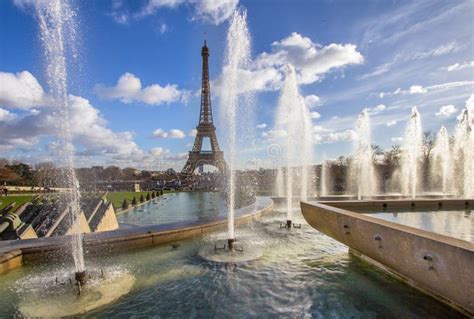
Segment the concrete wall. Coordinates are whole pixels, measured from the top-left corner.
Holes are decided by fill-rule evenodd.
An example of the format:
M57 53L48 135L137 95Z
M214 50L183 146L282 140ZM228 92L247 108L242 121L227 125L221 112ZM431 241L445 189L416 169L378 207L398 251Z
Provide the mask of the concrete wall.
M66 233L66 235L70 235L74 233L77 229L80 229L81 233L89 233L92 231L91 230L88 223L86 218L82 210L75 222L68 230ZM67 216L64 218L68 218Z
M108 231L113 230L119 229L119 225L116 216L114 208L112 204L109 204L109 205L104 215L98 225L95 231L96 232Z
M386 221L321 203L305 203L301 202L303 216L312 227L348 246L358 255L378 266L390 272L395 274L406 282L430 294L467 314L474 314L474 244L469 242ZM337 202L332 204L346 207L379 206L382 202L364 203L351 202L345 203ZM437 207L439 201L425 201L415 201L416 207ZM411 207L411 202L389 201L389 205L398 205L398 207ZM441 201L444 207L455 207L456 202ZM464 202L460 201L456 204L464 206Z

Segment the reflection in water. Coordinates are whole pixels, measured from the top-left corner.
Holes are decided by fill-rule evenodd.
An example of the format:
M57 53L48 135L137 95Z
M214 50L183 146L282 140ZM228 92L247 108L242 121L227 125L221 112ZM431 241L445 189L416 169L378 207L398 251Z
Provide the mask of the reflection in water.
M320 233L307 225L299 212L294 211L295 222L302 222L302 228L285 235L274 231L287 212L275 212L261 220L238 228L239 239L262 251L262 257L249 263L226 266L205 261L198 256L199 249L213 245L216 241L228 239L226 231L216 232L190 240L182 241L177 249L167 245L115 254L88 257L88 264L98 269L116 266L134 276L135 281L131 291L115 302L87 313L84 317L101 318L155 317L170 318L278 318L456 318L461 317L458 313L429 297L386 275L356 258L349 257L345 246ZM12 317L23 302L23 294L19 294L15 288L25 278L33 276L43 277L56 272L64 266L58 265L26 265L2 276L0 280L0 307L4 316ZM37 299L42 300L42 292L38 290Z
M405 225L456 238L467 241L474 242L474 219L470 210L458 210L456 211L426 211L404 212L400 211L396 212L378 212L374 214L370 214L371 216Z
M149 203L119 215L117 217L121 227L128 227L138 225L143 225L164 224L185 221L195 221L222 215L225 213L224 199L222 194L215 192L181 192L164 195Z

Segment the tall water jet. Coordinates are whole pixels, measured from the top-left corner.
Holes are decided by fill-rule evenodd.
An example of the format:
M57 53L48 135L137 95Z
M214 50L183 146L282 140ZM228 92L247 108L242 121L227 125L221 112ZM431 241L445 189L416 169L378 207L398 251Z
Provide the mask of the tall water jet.
M373 152L371 144L371 131L369 114L367 109L364 109L362 113L358 117L356 124L354 146L354 158L351 167L352 184L357 188L357 197L360 201L363 196L370 196L375 194L376 190L376 181L373 160Z
M435 144L432 151L433 155L433 164L431 167L431 175L433 179L436 179L437 184L440 184L442 192L446 194L451 191L451 187L453 170L452 162L451 149L448 132L445 126L442 126L439 131L436 137Z
M236 154L237 142L237 128L242 122L241 113L249 110L242 110L242 92L239 88L239 75L243 70L247 68L250 61L250 46L251 40L246 20L247 14L245 10L240 11L236 10L231 18L227 36L227 42L223 72L223 77L221 103L223 122L226 128L228 176L227 184L228 192L228 245L231 250L235 239L234 222L236 178L235 174L237 153Z
M279 99L275 126L277 131L282 132L280 140L283 142L284 158L286 166L286 186L287 214L287 227L291 227L293 205L292 201L293 195L293 186L299 184L300 195L301 199L305 200L308 194L309 172L308 166L312 158L312 147L311 120L309 110L302 97L299 93L297 82L295 69L292 65L288 65L285 79ZM294 180L294 169L301 168L301 179L298 184Z
M458 170L457 175L462 183L461 189L458 190L458 194L466 198L474 198L474 134L471 122L471 114L467 108L463 110L461 118L458 123L455 130L454 149L455 158Z
M328 166L327 161L323 160L321 164L320 179L320 189L319 196L326 196L328 195L327 186L327 174Z
M284 182L283 171L280 165L277 169L277 172L275 184L275 192L277 197L283 197L284 195Z
M413 107L412 109L410 118L407 125L402 147L401 170L401 190L403 195L407 195L416 198L417 187L419 178L419 161L422 154L422 134L421 117L416 107Z
M67 60L69 56L76 56L74 44L77 27L75 20L76 13L68 1L53 0L34 2L36 15L38 22L46 69L45 76L49 89L49 100L59 116L60 120L57 120L59 150L58 159L64 170L63 177L65 186L71 190L68 194L70 222L73 227L73 232L71 236L72 252L75 265L76 279L79 284L83 284L85 280L85 268L82 238L78 220L80 212L80 200L79 185L76 178L74 168L74 148L72 142L70 115L70 108L68 92L68 83Z

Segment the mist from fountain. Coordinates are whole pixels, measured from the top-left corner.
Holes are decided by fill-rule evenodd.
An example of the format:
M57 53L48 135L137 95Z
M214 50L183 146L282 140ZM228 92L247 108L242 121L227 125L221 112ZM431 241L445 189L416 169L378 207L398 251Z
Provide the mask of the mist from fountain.
M416 107L413 107L412 109L410 118L407 125L402 147L401 168L401 173L400 180L402 195L407 195L414 199L416 197L417 187L419 179L419 161L422 154L422 138L423 140L421 121L421 117Z
M467 108L464 110L455 130L454 143L454 152L458 170L457 174L460 178L456 180L462 181L461 189L458 190L458 193L465 198L474 198L474 134L471 122L471 114Z
M453 173L453 164L451 151L451 147L449 141L449 135L447 130L445 126L442 126L437 134L434 146L432 150L433 158L433 163L431 167L431 176L433 179L436 178L436 181L440 184L442 192L445 194L449 193L452 189Z
M354 157L351 166L351 175L352 179L351 184L355 186L357 190L357 196L358 200L362 200L362 196L371 196L375 195L377 182L376 180L373 159L373 152L371 142L371 136L370 117L367 109L364 109L358 117L356 124L354 144Z
M297 82L295 69L292 65L288 65L285 80L280 94L277 111L275 127L279 132L284 132L283 136L279 139L283 144L283 155L286 166L286 185L287 213L287 221L291 221L293 206L292 202L294 186L299 186L300 194L302 200L306 200L308 195L308 187L310 180L310 174L309 165L312 160L312 150L311 119L309 110L302 97L299 92ZM301 168L301 179L298 184L295 180L294 170Z
M327 161L323 160L321 164L320 183L320 189L319 196L326 196L328 195L327 186L327 174L328 166Z
M284 180L283 171L281 167L280 166L277 168L277 172L275 186L275 192L277 197L283 197L284 195Z
M71 238L72 250L76 273L82 273L85 269L82 238L78 220L80 212L80 200L79 185L75 175L74 166L74 147L72 143L68 89L68 57L77 57L77 52L75 47L77 27L75 19L76 13L69 1L53 0L34 2L36 15L40 32L39 37L42 45L46 71L45 76L49 89L49 99L53 107L57 108L57 113L62 120L55 123L59 132L58 143L58 154L57 158L64 170L63 181L67 188L72 189L68 194L71 226L75 224Z
M247 14L245 10L237 10L233 13L227 35L227 43L223 70L222 93L220 102L225 130L227 146L228 182L228 237L229 241L235 240L234 222L236 178L235 174L237 154L237 142L238 144L237 130L241 124L245 125L245 117L253 111L243 108L244 104L250 107L248 103L243 102L244 95L239 89L239 76L243 70L247 68L250 62L250 57L251 39L246 20ZM242 132L239 128L239 136L242 137Z

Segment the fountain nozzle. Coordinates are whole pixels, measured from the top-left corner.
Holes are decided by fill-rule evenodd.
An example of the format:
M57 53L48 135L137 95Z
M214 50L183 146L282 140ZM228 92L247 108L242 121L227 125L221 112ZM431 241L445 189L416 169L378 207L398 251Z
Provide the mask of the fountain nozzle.
M75 273L75 277L76 285L80 286L84 286L86 284L87 280L87 276L85 271L81 271L83 272L77 272Z
M280 223L280 228L290 229L293 228L297 228L301 229L301 224L296 224L291 221L293 220L287 220L285 224Z
M234 249L234 245L235 239L231 238L229 238L228 241L228 248L229 250L233 250Z

